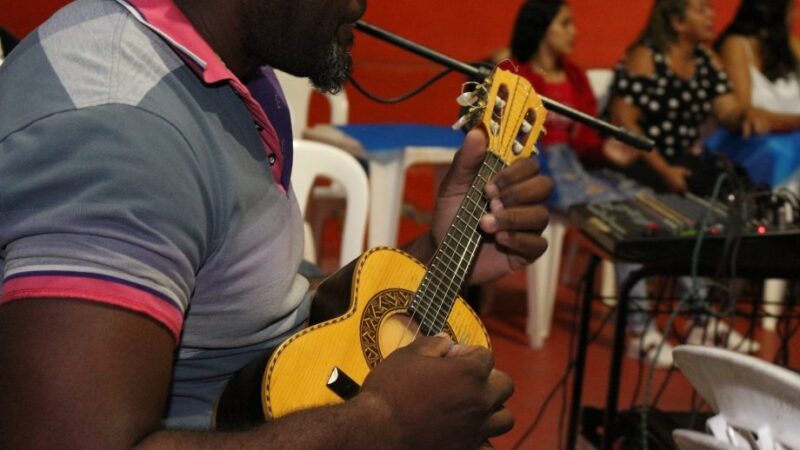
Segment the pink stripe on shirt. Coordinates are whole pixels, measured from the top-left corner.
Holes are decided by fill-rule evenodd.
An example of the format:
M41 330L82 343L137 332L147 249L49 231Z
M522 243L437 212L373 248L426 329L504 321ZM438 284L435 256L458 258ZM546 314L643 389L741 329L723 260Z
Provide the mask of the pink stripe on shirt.
M115 306L145 314L168 328L178 343L183 324L183 313L169 300L128 284L79 275L43 275L32 274L13 277L4 281L2 286L3 290L0 305L17 300L35 298L67 298L95 302Z

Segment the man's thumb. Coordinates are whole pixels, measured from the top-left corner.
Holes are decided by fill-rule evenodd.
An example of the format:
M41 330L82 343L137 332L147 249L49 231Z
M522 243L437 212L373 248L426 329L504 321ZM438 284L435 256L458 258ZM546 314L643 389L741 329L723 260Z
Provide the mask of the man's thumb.
M414 342L410 345L414 348L415 353L425 356L438 357L443 357L447 355L453 345L451 338L447 334L441 333L431 337L423 336L418 336Z
M487 145L487 139L483 131L478 129L474 129L467 134L462 147L456 156L446 178L443 183L443 191L453 187L461 194L471 185L480 168L484 158Z

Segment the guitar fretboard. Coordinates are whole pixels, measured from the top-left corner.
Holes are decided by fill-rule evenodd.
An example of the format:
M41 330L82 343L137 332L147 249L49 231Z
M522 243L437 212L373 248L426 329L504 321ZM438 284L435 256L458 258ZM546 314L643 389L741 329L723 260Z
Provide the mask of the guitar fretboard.
M485 158L478 174L465 197L441 244L437 249L422 281L409 306L408 310L420 325L420 331L426 335L433 335L443 330L455 302L459 290L465 280L482 238L478 225L481 217L487 209L488 204L483 192L485 186L505 164L498 156L490 152Z

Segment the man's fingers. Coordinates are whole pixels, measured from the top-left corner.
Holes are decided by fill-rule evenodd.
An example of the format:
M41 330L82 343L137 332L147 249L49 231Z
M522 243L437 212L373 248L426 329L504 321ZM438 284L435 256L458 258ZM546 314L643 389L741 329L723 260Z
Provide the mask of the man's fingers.
M489 401L488 405L491 410L496 410L502 407L502 406L514 392L514 386L510 376L506 373L496 369L492 369L489 374L488 378L489 392Z
M447 356L453 346L452 340L446 335L441 334L430 337L419 335L409 347L413 349L415 353L425 356L438 357L442 357Z
M487 406L493 412L484 423L482 430L486 438L499 435L508 432L514 425L514 420L513 416L509 410L503 406L514 392L514 385L509 375L504 372L497 370L492 370L488 378L488 401Z
M540 168L538 161L532 158L523 158L515 161L509 166L504 168L495 176L489 185L495 185L501 191L508 187L521 182L527 179L532 178L539 174Z
M504 231L515 231L540 233L545 229L549 222L549 211L543 206L532 206L528 207L519 207L505 208L494 210L489 214L481 218L480 224L482 231L492 234Z
M482 428L483 435L489 438L503 434L511 430L516 422L512 414L506 407L502 407L489 417Z
M532 262L544 253L548 247L548 243L546 239L534 233L515 232L502 231L495 235L495 241L499 244L525 259L527 263Z
M512 185L507 186L498 191L497 196L503 203L507 207L538 203L543 203L551 194L553 187L553 181L548 177L540 176L526 179Z

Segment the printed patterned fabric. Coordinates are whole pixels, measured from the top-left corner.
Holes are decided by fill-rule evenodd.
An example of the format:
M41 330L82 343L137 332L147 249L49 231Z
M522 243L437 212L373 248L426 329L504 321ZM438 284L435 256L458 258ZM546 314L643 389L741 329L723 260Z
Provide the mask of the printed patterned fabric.
M652 76L635 76L628 73L622 62L615 67L615 78L613 84L614 94L640 109L641 116L639 125L648 136L656 142L656 148L669 162L673 162L691 148L700 136L699 127L712 113L712 103L715 98L731 91L731 86L725 73L713 65L708 49L701 46L696 52L696 65L694 75L688 79L681 78L670 69L666 56L653 49L653 58L656 73Z

